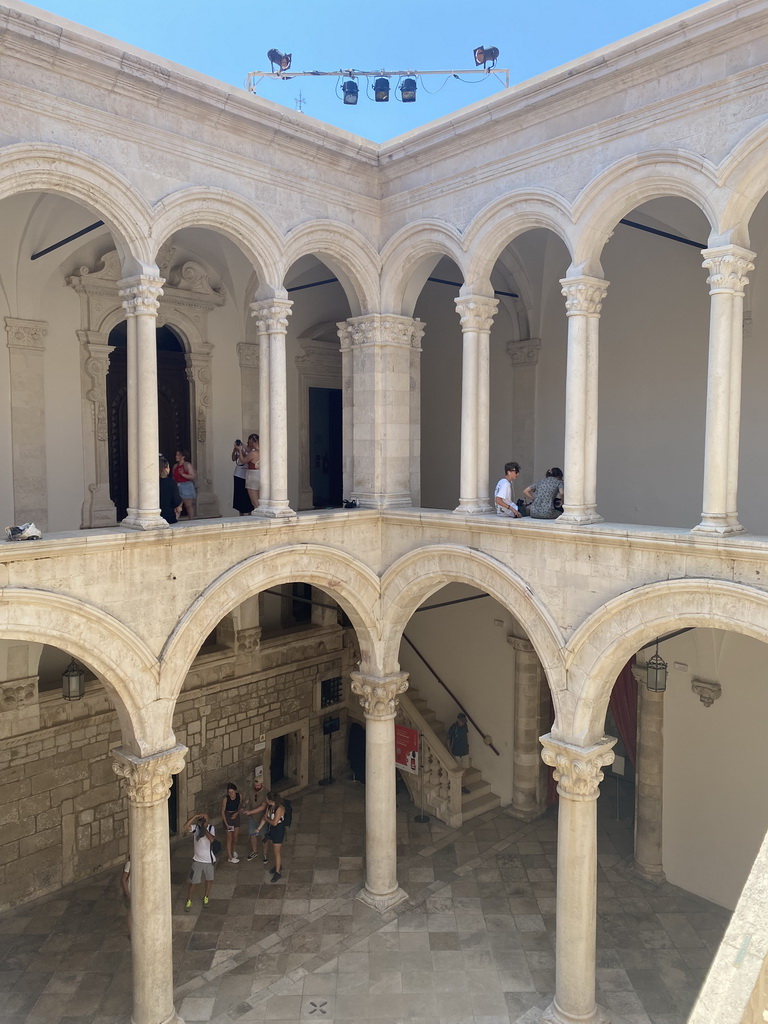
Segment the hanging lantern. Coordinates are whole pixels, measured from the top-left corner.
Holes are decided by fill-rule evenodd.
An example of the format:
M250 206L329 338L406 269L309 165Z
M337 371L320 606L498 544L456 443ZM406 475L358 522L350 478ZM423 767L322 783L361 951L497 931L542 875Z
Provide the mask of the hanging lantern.
M668 665L659 655L657 642L656 648L656 652L648 661L646 665L646 685L648 690L652 692L664 692L667 686Z
M62 676L62 695L65 700L80 700L84 695L84 686L85 674L82 668L73 659L65 671Z

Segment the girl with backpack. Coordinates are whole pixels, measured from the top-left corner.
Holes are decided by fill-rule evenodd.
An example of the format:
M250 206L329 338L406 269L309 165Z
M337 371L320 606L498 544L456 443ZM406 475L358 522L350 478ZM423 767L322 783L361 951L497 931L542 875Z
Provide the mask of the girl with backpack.
M264 819L268 826L264 843L271 842L274 851L275 863L271 881L275 883L281 878L282 860L281 848L285 837L286 824L285 819L286 809L284 801L280 794L274 791L270 791L267 796L267 807L265 812Z

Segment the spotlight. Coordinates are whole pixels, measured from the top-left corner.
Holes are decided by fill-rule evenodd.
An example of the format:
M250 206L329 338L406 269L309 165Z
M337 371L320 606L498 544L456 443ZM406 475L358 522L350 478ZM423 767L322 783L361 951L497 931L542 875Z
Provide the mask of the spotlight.
M389 102L390 83L388 78L383 77L375 79L374 88L374 97L376 102Z
M403 103L411 103L416 101L416 92L417 84L415 79L411 78L405 78L400 87L401 97Z
M358 86L356 82L351 79L342 83L343 100L344 104L351 105L356 105L358 101Z
M286 71L291 67L292 54L284 54L280 51L274 48L267 51L267 56L271 63L274 70L274 65L277 65L281 71Z
M482 64L484 67L489 61L494 65L499 56L499 50L495 47L483 47L481 46L474 49L474 58L476 67Z

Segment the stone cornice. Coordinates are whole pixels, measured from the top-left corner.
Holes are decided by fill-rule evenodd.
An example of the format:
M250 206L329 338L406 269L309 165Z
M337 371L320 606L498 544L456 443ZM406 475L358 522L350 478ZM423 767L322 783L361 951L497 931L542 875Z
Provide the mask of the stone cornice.
M48 322L28 320L6 317L5 322L8 348L44 352L45 348L45 342L48 332Z

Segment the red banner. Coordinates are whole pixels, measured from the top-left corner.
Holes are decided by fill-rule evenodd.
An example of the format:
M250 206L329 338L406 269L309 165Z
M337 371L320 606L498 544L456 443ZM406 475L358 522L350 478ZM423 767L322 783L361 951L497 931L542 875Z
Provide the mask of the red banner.
M419 733L417 729L395 724L395 757L396 767L402 770L417 774L419 770Z

